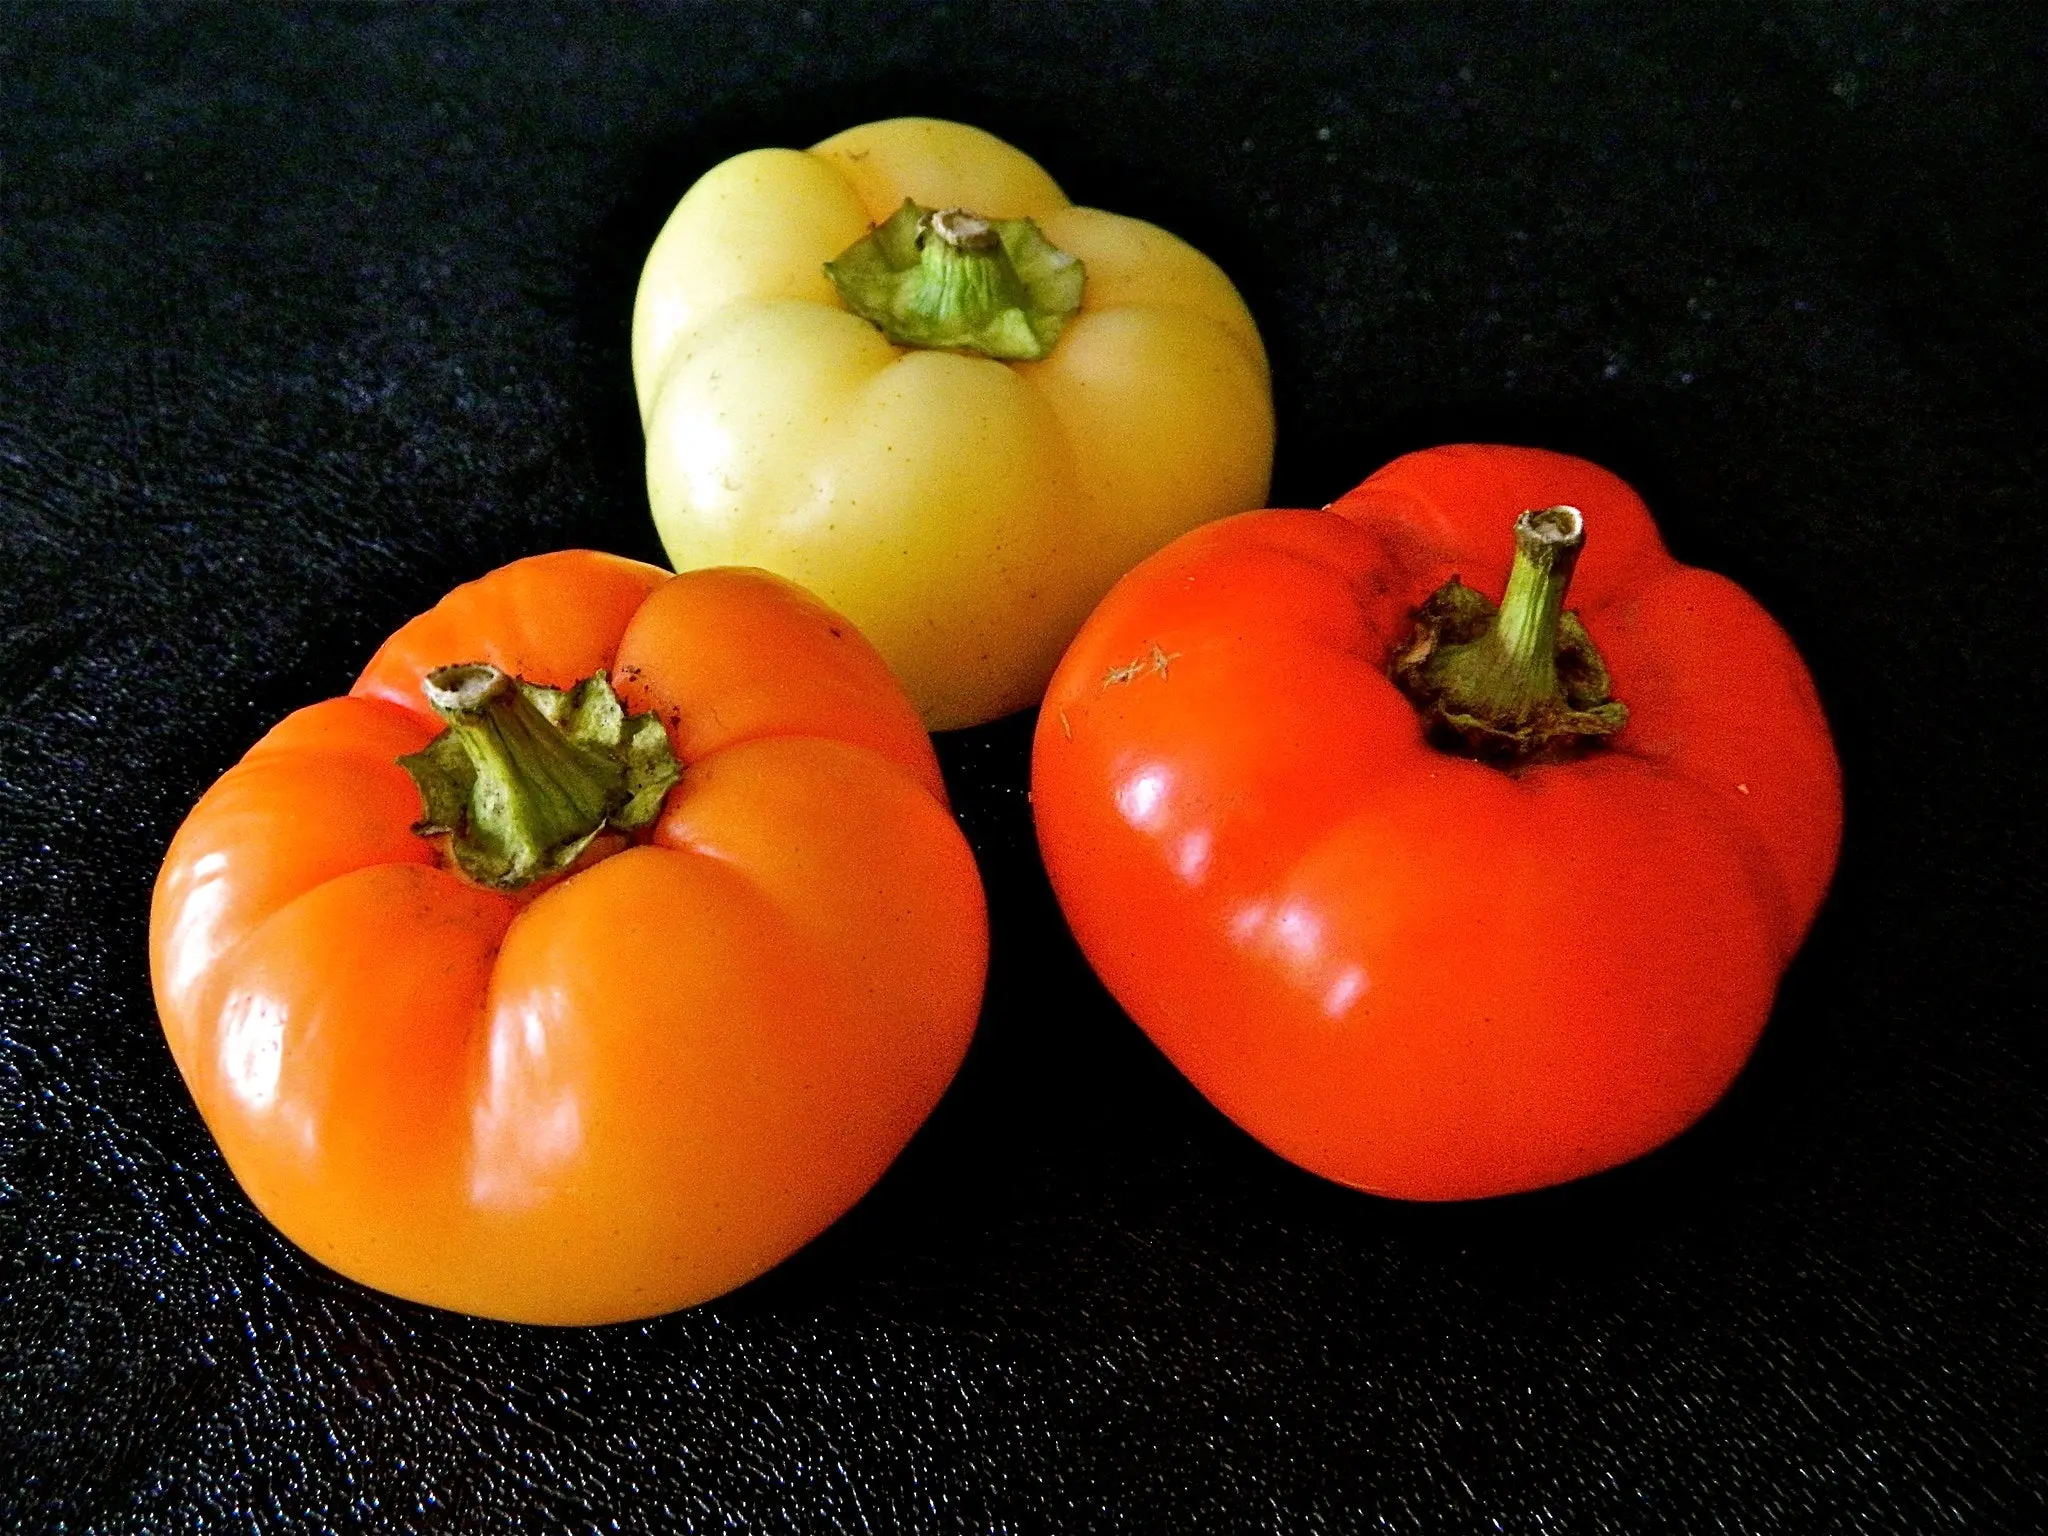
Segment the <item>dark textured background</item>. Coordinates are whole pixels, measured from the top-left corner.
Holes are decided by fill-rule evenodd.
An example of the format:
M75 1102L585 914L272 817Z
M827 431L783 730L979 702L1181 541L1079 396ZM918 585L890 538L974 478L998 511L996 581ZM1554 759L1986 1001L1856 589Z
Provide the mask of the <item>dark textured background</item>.
M1598 7L1007 8L819 5L574 11L5 8L0 26L0 1523L32 1530L377 1529L1876 1531L2025 1530L2048 1524L2048 1227L2041 996L2040 704L2047 33L2024 6L1693 5L1681 21ZM626 338L637 261L680 191L724 154L918 109L978 121L1035 153L1079 199L1154 218L1207 248L1238 279L1273 351L1281 422L1277 500L1319 504L1396 452L1447 438L1498 437L1588 453L1637 481L1681 554L1742 580L1784 620L1818 674L1848 771L1849 834L1840 880L1751 1069L1703 1127L1640 1165L1558 1192L1464 1208L1404 1208L1330 1188L1268 1157L1207 1108L1105 999L1064 935L1031 847L1022 719L941 744L993 901L995 960L980 1038L952 1094L877 1192L810 1250L739 1295L647 1325L549 1333L394 1304L314 1267L269 1230L233 1186L175 1075L152 1014L143 951L149 881L181 813L277 715L345 687L379 637L448 587L512 556L571 543L657 556L644 510Z

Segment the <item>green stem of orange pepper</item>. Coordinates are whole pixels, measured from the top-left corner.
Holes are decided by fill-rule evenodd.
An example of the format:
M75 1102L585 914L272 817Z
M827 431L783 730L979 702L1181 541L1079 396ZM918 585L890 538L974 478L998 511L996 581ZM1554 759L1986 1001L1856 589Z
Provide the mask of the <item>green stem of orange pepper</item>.
M665 731L653 713L627 717L602 670L566 691L534 686L485 663L440 667L423 679L423 693L448 728L422 751L398 759L420 789L424 814L413 830L424 837L448 836L448 852L465 875L495 889L516 889L573 864L606 827L626 832L652 823L680 771Z

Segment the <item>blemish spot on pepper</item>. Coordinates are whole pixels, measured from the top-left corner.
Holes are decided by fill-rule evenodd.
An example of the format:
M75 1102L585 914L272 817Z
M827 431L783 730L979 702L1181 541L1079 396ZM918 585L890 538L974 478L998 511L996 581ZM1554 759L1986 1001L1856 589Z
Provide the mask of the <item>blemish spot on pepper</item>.
M1102 686L1106 688L1129 683L1150 672L1164 680L1168 678L1170 662L1179 658L1180 653L1167 653L1157 642L1153 642L1148 651L1127 664L1109 669L1105 674Z
M1070 742L1073 738L1073 733L1066 709L1062 706L1059 710L1058 714L1064 737Z

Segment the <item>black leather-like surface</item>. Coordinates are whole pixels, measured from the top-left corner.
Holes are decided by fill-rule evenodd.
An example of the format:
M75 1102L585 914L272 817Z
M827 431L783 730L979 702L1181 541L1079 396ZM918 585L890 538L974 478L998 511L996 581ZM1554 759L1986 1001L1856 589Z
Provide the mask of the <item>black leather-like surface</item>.
M0 29L0 1524L29 1530L354 1529L1925 1531L2041 1528L2048 1300L2038 812L2044 403L2043 33L2024 7L1761 5L1648 9L871 7L506 10L10 7ZM911 110L967 117L1035 152L1077 198L1156 219L1212 252L1239 281L1271 345L1281 414L1277 500L1321 503L1397 452L1452 437L1531 441L1600 458L1644 489L1679 553L1749 585L1806 650L1839 733L1850 813L1840 881L1749 1073L1703 1127L1648 1161L1571 1189L1468 1208L1404 1208L1331 1188L1263 1154L1189 1090L1093 983L1054 911L1030 840L1023 719L941 745L992 895L996 954L981 1035L954 1092L878 1191L809 1251L739 1295L650 1324L565 1333L492 1325L388 1301L320 1270L275 1236L234 1187L175 1075L152 1013L143 947L150 880L182 812L277 715L345 687L380 636L455 583L515 555L575 543L654 558L625 344L636 266L674 198L724 154Z

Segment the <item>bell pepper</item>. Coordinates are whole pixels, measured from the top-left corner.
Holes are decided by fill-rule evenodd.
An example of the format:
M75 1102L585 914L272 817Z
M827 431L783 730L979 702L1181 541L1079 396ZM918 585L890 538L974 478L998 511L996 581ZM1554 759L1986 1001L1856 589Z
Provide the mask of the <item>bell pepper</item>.
M170 1050L230 1169L265 1216L302 1249L347 1276L408 1299L519 1322L590 1323L651 1315L715 1296L765 1270L831 1222L878 1178L948 1085L977 1014L987 947L983 899L972 857L950 816L929 739L880 658L847 622L777 577L743 570L669 574L608 555L575 550L519 561L459 588L386 641L349 693L290 714L207 792L175 835L156 885L151 924L153 985Z
M1841 796L1831 739L1808 672L1781 629L1734 583L1671 558L1643 502L1618 478L1582 460L1528 449L1459 445L1397 459L1326 511L1256 511L1195 530L1131 572L1087 622L1052 681L1034 738L1033 801L1046 868L1083 951L1124 1008L1207 1097L1269 1148L1324 1177L1385 1195L1436 1200L1503 1194L1569 1180L1632 1158L1678 1134L1717 1100L1745 1062L1830 879L1840 836Z
M1165 231L1130 217L1074 206L1033 160L984 132L947 121L900 119L853 128L807 150L761 149L721 163L689 189L653 245L640 280L633 318L633 356L653 517L674 566L757 565L800 582L854 621L891 663L930 727L966 726L1033 704L1078 624L1122 571L1196 523L1263 504L1272 461L1273 418L1265 350L1242 300L1216 265Z

